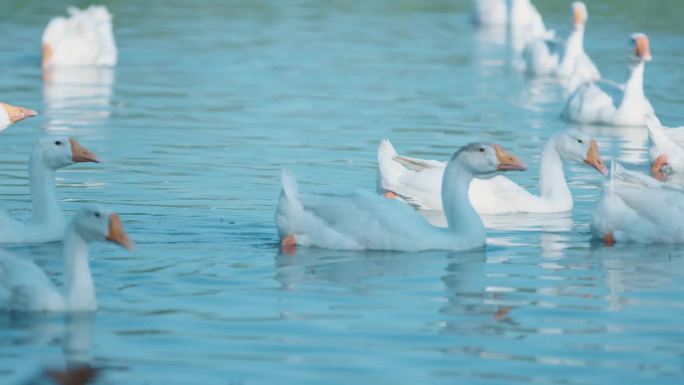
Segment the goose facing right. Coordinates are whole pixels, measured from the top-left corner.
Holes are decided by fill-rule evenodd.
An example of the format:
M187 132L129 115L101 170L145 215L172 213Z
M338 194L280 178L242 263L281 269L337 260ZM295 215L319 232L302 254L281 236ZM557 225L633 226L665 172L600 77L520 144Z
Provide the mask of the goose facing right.
M597 142L592 138L578 131L568 130L556 134L548 139L541 152L540 167L540 195L535 195L502 174L490 179L474 179L470 185L468 193L472 205L479 214L498 214L522 212L533 213L569 212L573 207L573 198L564 173L564 162L585 163L605 175L607 170L601 158ZM378 149L378 191L389 198L399 198L422 210L442 211L441 182L445 167L445 162L412 158L398 155L388 139L384 139Z
M126 233L117 214L105 208L97 206L86 206L77 213L67 228L64 237L63 253L65 268L64 286L61 290L57 288L43 270L31 260L0 252L0 310L28 312L60 312L93 311L97 309L94 284L89 265L89 243L110 241L130 250L134 245Z
M635 33L630 38L630 44L632 51L629 60L629 78L624 85L601 79L584 83L580 86L569 96L561 116L566 120L577 123L620 126L645 126L645 115L655 115L652 105L646 97L643 88L645 64L653 59L651 53L648 37L642 33Z
M306 195L300 194L295 181L288 172L283 171L282 188L275 219L282 248L286 250L299 245L332 249L414 251L437 250L465 250L484 246L486 238L482 221L470 203L467 191L472 178L489 178L502 171L524 170L526 166L516 157L506 152L499 145L472 143L461 148L452 157L443 173L442 196L448 228L441 228L431 225L422 215L403 203L383 198L369 192L358 192L347 196L337 197Z
M10 125L31 117L37 116L38 114L36 111L26 108L5 103L0 103L0 131L2 131Z
M13 219L5 212L0 210L0 243L14 243L23 242L30 243L58 241L62 238L66 224L64 215L59 205L55 191L55 173L58 169L82 162L99 162L98 158L91 152L79 144L75 139L64 137L48 137L39 141L33 150L29 162L29 179L32 209L32 219L28 224Z

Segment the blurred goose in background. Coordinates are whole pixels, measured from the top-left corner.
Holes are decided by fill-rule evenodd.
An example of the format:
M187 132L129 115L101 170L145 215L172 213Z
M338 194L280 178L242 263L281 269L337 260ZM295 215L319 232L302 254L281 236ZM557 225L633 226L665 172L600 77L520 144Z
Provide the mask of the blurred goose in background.
M283 250L287 252L298 245L337 249L414 251L429 250L461 250L479 247L485 245L485 230L481 220L469 201L467 192L471 179L493 177L498 171L525 170L524 163L497 145L472 143L459 149L449 162L444 172L442 197L448 228L435 227L412 208L400 202L383 198L368 192L359 192L346 196L339 197L304 195L299 193L296 182L289 172L283 170L282 189L275 219Z
M10 125L31 117L37 116L38 114L36 111L22 107L16 106L9 104L0 102L0 131L2 131Z
M630 42L633 52L630 56L630 76L625 84L619 84L606 80L598 80L584 83L571 94L561 115L566 120L580 123L625 126L640 126L645 124L645 114L655 115L652 106L644 94L643 85L643 80L645 63L652 59L648 37L641 33L631 35Z
M63 237L66 221L55 194L55 170L80 162L99 162L96 156L73 139L65 137L49 137L40 140L33 150L29 163L29 175L32 210L32 220L28 224L12 219L5 211L0 211L0 243L11 243L26 242L30 243L58 241Z
M42 58L43 68L48 68L52 66L114 66L117 62L117 50L112 29L112 17L105 6L93 5L83 10L72 7L67 8L68 17L57 17L51 20L43 33L42 42L43 53Z
M584 51L584 37L585 27L588 16L586 5L578 1L571 4L571 13L573 29L571 33L565 41L558 39L536 39L528 43L524 49L523 56L525 63L526 72L532 75L544 75L564 78L570 92L586 81L592 81L600 78L600 73L592 61Z
M518 212L539 213L563 212L573 210L573 198L564 173L564 162L586 163L605 175L607 170L601 158L597 142L590 137L578 131L572 130L559 133L548 139L542 150L540 164L540 195L534 195L515 182L501 175L488 179L475 179L471 182L468 193L471 204L479 214L498 214ZM446 166L445 162L412 158L398 155L388 139L381 141L378 151L378 190L388 198L398 198L422 210L442 211L442 177Z
M651 171L653 176L660 181L664 181L668 175L674 172L680 172L684 171L684 127L672 128L663 127L658 119L655 116L649 115L646 118L646 122L650 144L649 149L649 154L651 162Z
M83 311L93 311L97 309L94 286L89 264L89 243L110 241L129 249L133 249L133 244L124 230L117 214L107 209L96 206L87 206L78 212L67 228L64 237L63 253L65 266L64 286L61 290L57 288L43 270L30 260L5 253L0 253L0 310L45 312L66 311L74 312Z
M508 6L506 0L472 0L472 6L471 19L474 24L484 27L505 27L508 23Z
M534 5L528 0L473 0L471 18L474 24L484 28L502 28L508 26L511 28L511 39L514 50L518 52L524 47L527 42L540 38L552 38L555 34L552 30L547 30L541 16Z
M684 243L684 222L680 221L684 214L684 189L670 186L646 175L627 170L614 162L611 171L611 178L604 184L603 191L592 217L591 228L593 235L608 245L618 242L657 243Z

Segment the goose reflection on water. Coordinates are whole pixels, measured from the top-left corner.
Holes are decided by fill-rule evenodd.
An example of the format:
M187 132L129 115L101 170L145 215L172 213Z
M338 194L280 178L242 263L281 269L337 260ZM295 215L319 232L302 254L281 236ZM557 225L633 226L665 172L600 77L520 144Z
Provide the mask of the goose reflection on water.
M87 374L94 375L97 370L92 367L93 358L91 352L95 318L95 313L86 312L84 313L58 314L36 313L5 313L0 315L0 324L3 328L16 330L19 337L6 341L1 345L17 346L34 345L38 347L60 345L64 362L63 365L53 361L45 362L37 359L34 365L28 370L10 375L8 383L25 384L64 384L71 383L59 381L65 373ZM85 384L87 382L74 382L79 383ZM45 371L45 367L51 368Z
M43 74L44 80L43 93L45 109L46 130L54 132L65 131L71 131L77 128L89 128L102 125L111 115L111 105L112 88L115 79L113 69L106 67L53 67L45 70Z

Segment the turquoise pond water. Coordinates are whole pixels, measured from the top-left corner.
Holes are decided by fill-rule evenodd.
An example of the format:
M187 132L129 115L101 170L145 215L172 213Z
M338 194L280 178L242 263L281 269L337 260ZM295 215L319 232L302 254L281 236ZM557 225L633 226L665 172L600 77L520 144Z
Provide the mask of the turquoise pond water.
M43 83L39 62L41 32L51 16L65 13L67 1L1 1L4 16L0 20L0 100L36 108L42 114L0 133L0 206L18 218L30 216L26 160L36 140L51 132L73 136L105 160L100 164L75 165L58 173L58 191L63 208L71 214L85 202L98 202L116 209L139 248L131 253L107 243L91 247L91 262L100 308L95 314L35 315L0 313L0 384L19 384L42 368L88 363L104 368L99 384L671 384L684 382L684 259L679 247L624 245L609 248L590 242L589 221L603 178L591 168L576 164L566 167L577 205L572 213L549 216L500 216L484 218L489 229L487 249L461 253L359 253L300 248L295 256L279 254L273 216L279 193L280 168L291 168L306 192L335 193L375 187L376 149L381 138L390 137L400 152L413 156L445 160L462 144L475 140L498 142L522 157L531 168L511 178L536 190L540 147L551 134L569 126L559 119L564 93L553 81L529 80L515 68L510 41L504 36L477 32L468 23L469 1L151 1L103 1L113 13L121 63L113 70L62 71ZM645 91L665 125L684 125L684 25L684 4L679 1L590 1L586 48L607 79L625 80L629 33L648 32L655 59L646 68ZM647 170L645 128L578 127L597 138L605 160L618 159L632 169ZM61 281L60 244L9 247L12 252L31 258ZM544 0L541 8L548 25L565 34L569 1Z

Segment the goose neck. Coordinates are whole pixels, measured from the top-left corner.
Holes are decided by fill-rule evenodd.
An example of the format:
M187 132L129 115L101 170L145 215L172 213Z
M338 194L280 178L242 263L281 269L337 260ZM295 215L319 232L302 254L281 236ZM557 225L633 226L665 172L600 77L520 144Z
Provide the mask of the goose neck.
M452 160L446 167L442 183L442 202L449 230L467 238L478 237L484 238L484 227L481 219L471 204L468 195L468 190L471 182L474 177L473 173L457 160Z
M640 60L635 63L630 64L630 75L625 87L625 91L624 98L627 100L637 98L644 98L643 83L645 65L644 61Z
M55 191L55 170L51 169L43 164L37 156L32 156L29 165L29 178L32 208L33 222L38 224L51 223L55 218L63 215L58 203Z
M548 199L553 200L568 199L572 200L571 194L565 177L563 163L560 152L557 147L557 137L549 140L543 148L540 163L540 192L542 197Z
M64 239L64 249L63 249L65 264L65 290L67 307L71 310L94 310L96 307L95 290L89 264L88 242L76 231L74 224L71 224L67 229Z

